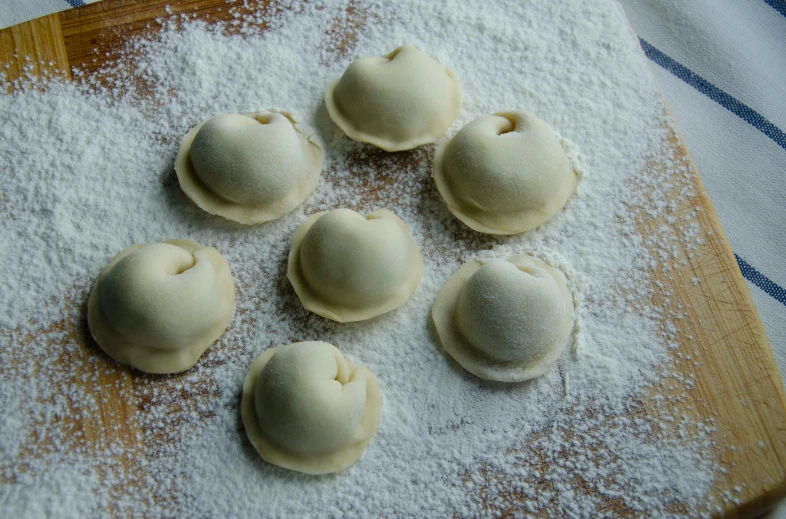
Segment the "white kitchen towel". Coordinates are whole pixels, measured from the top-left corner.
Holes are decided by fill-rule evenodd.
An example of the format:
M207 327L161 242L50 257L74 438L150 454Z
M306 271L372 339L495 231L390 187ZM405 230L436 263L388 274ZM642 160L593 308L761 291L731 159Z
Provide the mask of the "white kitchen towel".
M0 0L0 29L30 20L49 14L95 2L101 0Z
M621 0L622 4L668 102L732 247L763 321L782 375L786 373L786 217L786 50L786 0Z
M782 375L786 374L786 204L786 0L620 0L668 102L725 231L763 322ZM0 0L0 28L50 13L98 0ZM769 517L786 519L786 504L782 504Z

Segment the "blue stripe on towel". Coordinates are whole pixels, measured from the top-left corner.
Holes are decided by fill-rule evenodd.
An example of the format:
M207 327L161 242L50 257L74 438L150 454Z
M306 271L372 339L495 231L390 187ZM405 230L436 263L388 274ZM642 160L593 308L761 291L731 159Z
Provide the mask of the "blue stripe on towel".
M64 0L72 7L77 7L85 5L83 0Z
M786 134L760 114L748 106L721 90L662 52L644 40L639 38L642 49L649 59L670 72L708 97L736 115L766 135L786 151Z
M767 4L784 16L786 16L786 0L764 0Z
M786 290L775 283L762 274L735 253L734 255L740 270L744 278L748 280L761 289L766 293L781 303L786 305Z

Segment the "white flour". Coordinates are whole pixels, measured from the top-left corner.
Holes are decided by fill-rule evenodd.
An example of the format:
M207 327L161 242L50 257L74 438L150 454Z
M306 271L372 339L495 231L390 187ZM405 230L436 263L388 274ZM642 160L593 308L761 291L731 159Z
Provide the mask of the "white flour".
M685 419L679 403L692 380L671 377L670 348L690 359L691 350L673 343L675 309L651 304L656 288L648 272L673 269L681 260L676 244L696 246L697 222L670 217L680 200L690 196L686 165L666 160L664 108L616 3L604 0L527 1L363 2L330 1L243 9L230 25L236 35L178 16L163 21L151 40L132 42L114 67L88 81L76 70L77 85L38 79L4 86L15 93L0 95L1 240L0 344L0 465L3 470L0 499L9 517L128 515L150 517L359 517L492 516L504 512L591 517L628 513L693 516L708 513L713 505L706 496L718 469L710 425ZM357 56L386 53L402 43L414 45L454 70L462 88L462 111L448 136L478 115L523 108L541 117L561 134L586 178L561 214L537 230L506 239L469 232L448 211L429 176L434 145L392 155L347 139L329 119L322 101L325 86ZM85 302L99 269L116 253L132 244L177 237L217 247L229 261L238 289L236 314L226 333L192 371L176 377L148 376L135 372L114 390L132 407L129 417L102 380L118 370L86 337ZM441 286L460 265L473 257L552 249L572 268L582 310L580 342L550 374L527 384L489 384L467 374L442 352L430 319L430 307ZM246 439L238 413L241 383L251 361L267 347L302 340L327 340L376 374L384 396L380 427L362 460L339 476L307 477L262 463ZM209 115L268 108L293 110L305 115L327 143L326 167L319 187L301 208L275 222L249 229L199 211L181 192L172 169L178 141L190 127ZM366 322L339 325L304 311L285 277L289 240L306 215L339 205L365 213L384 206L408 223L424 255L424 278L411 300L400 310ZM638 233L635 219L664 215L675 223L646 241ZM662 385L664 394L647 405L663 413L657 419L641 410L651 385ZM663 174L647 169L647 160L669 164ZM77 426L80 422L98 425L99 438ZM110 414L126 428L110 428L101 412ZM263 16L271 17L264 32L256 28Z

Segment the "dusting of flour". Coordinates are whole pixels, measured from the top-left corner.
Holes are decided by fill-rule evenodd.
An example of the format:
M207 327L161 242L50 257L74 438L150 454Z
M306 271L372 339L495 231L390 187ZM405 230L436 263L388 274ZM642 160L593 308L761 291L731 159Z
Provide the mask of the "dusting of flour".
M500 0L367 2L330 0L238 8L230 22L210 25L182 15L169 17L146 39L131 42L114 65L90 76L74 70L75 82L38 78L5 83L0 98L0 263L5 268L0 282L0 404L5 414L0 426L1 499L9 517L120 515L146 517L473 517L498 514L588 517L612 515L697 516L712 510L707 495L717 470L710 424L688 420L672 408L692 382L668 378L675 314L650 302L657 288L649 273L673 268L681 262L674 240L694 244L698 225L690 217L644 241L636 226L640 218L669 215L689 192L686 164L666 161L667 120L649 74L616 3L607 0L509 1ZM502 110L527 109L556 130L585 179L560 215L532 232L505 238L472 233L449 214L429 175L434 145L392 155L346 138L328 117L322 99L325 87L357 56L383 54L404 43L416 46L453 70L461 84L463 106L448 136L476 117ZM184 237L219 249L228 260L237 284L237 308L227 332L192 371L176 376L153 376L127 371L108 360L88 336L84 305L98 271L113 255L132 244ZM569 267L581 310L577 344L548 375L520 385L494 384L468 375L439 348L429 309L442 285L461 264L475 257L502 257L527 251L550 256ZM380 427L362 460L341 474L317 479L262 463L246 439L239 416L239 392L250 361L270 346L305 340L325 340L376 374L384 397ZM181 192L172 168L179 138L208 115L269 108L302 113L326 144L326 164L319 187L303 206L276 222L247 228L201 212ZM286 258L292 233L309 214L343 206L365 213L385 207L407 222L424 256L424 279L404 308L364 323L338 324L305 312L285 278ZM671 389L650 405L663 411L658 418L642 410L654 384ZM667 163L665 172L648 174L647 162Z

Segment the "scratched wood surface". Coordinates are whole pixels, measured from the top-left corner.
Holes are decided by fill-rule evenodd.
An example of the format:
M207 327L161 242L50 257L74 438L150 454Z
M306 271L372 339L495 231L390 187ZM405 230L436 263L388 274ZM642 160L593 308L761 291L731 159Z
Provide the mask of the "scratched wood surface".
M724 474L719 474L711 493L720 507L719 517L754 517L775 505L786 493L786 395L764 330L721 227L681 137L675 129L670 140L674 159L688 160L697 197L684 201L678 212L684 215L697 209L703 246L682 253L687 263L667 276L656 272L655 276L671 294L671 305L680 306L686 314L675 339L696 354L697 365L684 368L695 375L694 388L686 394L687 404L681 408L701 419L715 419L717 454L723 466L731 468ZM0 65L9 65L5 73L10 80L27 72L37 74L48 72L71 78L71 66L89 73L118 57L125 40L157 29L157 18L183 13L206 20L228 20L230 4L225 0L105 0L98 3L37 19L0 31ZM135 417L144 407L124 399L134 394L134 380L128 369L106 363L111 369L102 370L98 386L92 386L101 405L100 415L85 419L77 415L48 424L79 435L84 445L97 447L111 439L138 453L139 457L124 462L128 471L139 471L147 449ZM83 349L64 353L61 362L70 362L69 356L86 356L89 346L84 323L77 327L57 323L66 332L63 340L75 343ZM339 48L352 38L353 16L347 16L346 27L336 27ZM666 222L655 220L639 221L639 229L645 238ZM652 413L660 412L645 401L644 409ZM625 511L610 501L609 510ZM74 373L73 384L80 384L80 373ZM698 285L691 282L692 278L702 279ZM134 492L133 487L117 491ZM654 171L662 166L650 164ZM655 303L663 303L656 294ZM723 445L735 445L734 451ZM31 443L43 441L32 437Z

